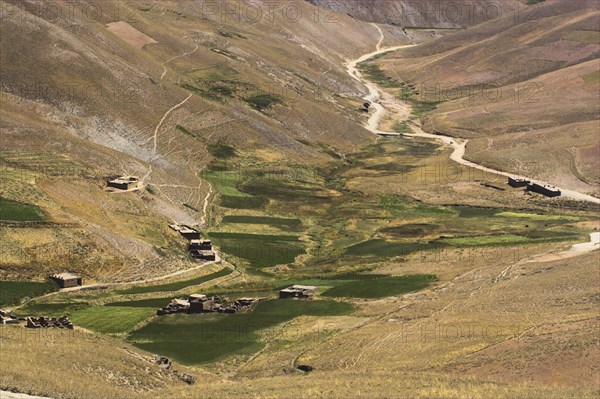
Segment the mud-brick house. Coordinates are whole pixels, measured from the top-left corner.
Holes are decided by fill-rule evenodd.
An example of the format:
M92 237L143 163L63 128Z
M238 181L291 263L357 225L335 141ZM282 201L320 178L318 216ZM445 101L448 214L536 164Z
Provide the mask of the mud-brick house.
M215 311L215 303L212 299L208 299L205 295L193 295L189 297L189 313L196 313L211 312ZM197 298L202 297L204 298Z
M316 290L316 286L297 285L293 285L279 291L279 299L295 298L296 299L309 299L313 298Z
M561 196L561 191L555 187L548 185L544 185L536 183L530 183L527 187L527 191L530 191L538 193L544 195L548 197L556 197Z
M187 228L182 228L179 232L181 236L189 240L199 240L200 238L200 232L194 229L189 228L185 227Z
M198 250L212 250L212 244L211 240L192 239L189 244L188 249L189 251Z
M515 188L526 187L530 184L530 181L526 179L509 177L508 179L508 183L510 186Z
M130 190L139 188L139 181L138 177L134 176L122 176L115 179L107 181L107 186L109 187L116 188L122 190Z
M193 258L209 261L215 261L216 259L216 255L214 251L210 250L191 250L190 253Z
M68 288L72 287L81 286L83 281L81 276L70 273L62 273L58 274L54 274L49 276L50 279L58 284L60 288Z

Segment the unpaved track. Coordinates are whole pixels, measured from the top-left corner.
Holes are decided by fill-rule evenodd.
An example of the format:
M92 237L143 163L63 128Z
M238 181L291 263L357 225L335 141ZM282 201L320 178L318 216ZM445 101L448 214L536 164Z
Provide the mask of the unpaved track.
M403 134L393 132L388 132L379 130L379 123L386 109L379 103L381 95L381 90L378 85L365 79L357 68L357 65L374 57L381 54L405 48L416 46L417 45L408 45L380 48L380 46L383 41L383 32L375 25L378 28L382 37L377 45L377 49L354 60L348 62L346 66L348 74L354 79L358 80L367 87L369 94L362 98L372 103L371 108L376 110L366 123L365 128L375 134L391 136L399 136ZM524 178L533 182L544 185L550 183L493 169L464 159L464 157L468 140L464 139L436 135L423 132L418 126L410 126L414 133L410 134L404 133L403 136L428 138L440 141L454 149L450 157L454 161L460 164L480 170L489 173L509 177ZM593 196L572 190L560 188L563 197L599 204L600 204L600 199ZM398 100L399 106L406 107L410 105Z
M188 97L165 112L165 113L157 125L154 131L152 141L153 139L153 154L156 155L157 149L157 139L159 130L165 120L171 112L183 105L194 95L192 94L191 93Z
M216 254L216 260L202 263L197 266L187 269L185 269L174 272L168 274L142 280L126 282L102 283L91 284L68 288L63 289L40 296L36 297L17 306L6 310L11 312L22 307L35 300L35 301L67 292L72 292L89 289L104 287L114 287L130 285L139 285L149 283L156 282L190 273L214 264L221 263L221 259ZM1 396L0 399L4 399Z

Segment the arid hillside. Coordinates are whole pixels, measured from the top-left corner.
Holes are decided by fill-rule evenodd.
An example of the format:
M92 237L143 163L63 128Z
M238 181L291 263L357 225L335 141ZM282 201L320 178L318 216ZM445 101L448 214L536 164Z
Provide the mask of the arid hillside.
M344 72L343 61L369 50L381 35L373 25L318 8L307 3L267 2L219 2L210 7L191 1L111 2L97 1L79 2L2 1L0 85L2 91L0 157L3 178L2 197L41 208L45 221L33 226L13 223L2 231L1 275L38 277L67 264L90 277L121 279L141 273L128 265L145 263L145 273L184 266L165 229L168 221L201 225L212 196L211 186L198 175L212 159L226 159L228 153L249 154L262 162L305 162L318 164L332 158L327 152L346 151L374 140L361 126L357 97L364 89ZM105 178L125 174L140 176L144 189L139 192L113 195L104 190ZM398 28L383 27L389 42L398 43L409 40Z
M431 28L450 29L465 28L508 14L517 12L525 7L518 0L485 0L450 2L431 0L412 1L398 0L305 0L311 3L364 21L400 26L407 29L426 29Z
M598 106L600 38L598 3L591 1L545 1L516 17L506 16L419 46L399 51L384 58L379 63L389 77L404 85L399 96L428 105L433 110L420 119L426 131L471 139L466 151L469 159L505 170L551 181L588 192L597 192L600 183L598 171Z

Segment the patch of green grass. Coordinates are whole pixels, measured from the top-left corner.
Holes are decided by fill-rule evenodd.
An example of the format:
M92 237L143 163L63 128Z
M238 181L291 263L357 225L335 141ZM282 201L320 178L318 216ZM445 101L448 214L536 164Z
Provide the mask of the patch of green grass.
M191 279L164 284L147 286L135 287L128 289L119 291L120 294L137 294L155 292L171 292L180 290L188 287L197 285L231 274L233 270L226 267L216 272L203 276Z
M600 44L600 32L596 30L575 30L577 31L572 31L563 36L564 39L576 41L577 42L595 44Z
M73 324L88 329L98 332L108 334L115 334L126 333L132 330L138 324L151 317L156 314L156 308L99 306L100 307L90 307L85 309L74 311L69 317Z
M16 304L26 298L32 298L38 296L44 295L44 294L58 290L57 286L53 284L41 282L19 281L0 281L0 306L4 306Z
M491 217L497 215L500 210L496 208L487 208L464 206L454 206L453 209L458 212L459 217L466 218L486 218Z
M596 84L600 83L600 70L599 70L583 76L584 81L588 84Z
M277 334L274 327L303 315L325 316L351 314L354 310L353 305L329 300L271 300L259 303L252 311L231 315L217 314L213 315L171 315L158 318L130 335L129 340L139 348L173 358L179 362L187 364L199 364L211 362L233 354L250 354L257 351L264 345L260 340L259 332L274 339L286 339L285 332Z
M173 296L162 298L155 298L139 300L129 301L120 301L108 303L107 302L106 306L115 307L128 307L151 308L157 309L163 307L170 303L172 299L178 298Z
M506 234L504 235L486 235L465 237L449 238L444 238L439 241L442 243L457 246L484 246L507 245L523 244L530 242L530 239L524 236L518 235Z
M403 101L410 103L412 106L412 115L416 117L421 117L426 113L431 111L437 108L441 101L429 101L421 96L421 98L415 93L414 88L415 87L403 82L400 86L400 90L398 94L397 93L397 98Z
M14 314L21 316L27 316L31 315L55 317L59 317L63 315L70 315L74 312L80 310L90 307L89 303L85 302L64 302L60 303L34 303L28 304L23 307L18 309Z
M407 224L396 226L391 226L382 228L379 230L381 233L388 234L395 237L400 238L409 238L420 237L430 233L436 230L439 226L434 224L420 223L414 223L412 224Z
M368 298L379 298L393 296L416 291L426 288L438 279L435 275L427 275L419 274L417 275L397 276L379 277L381 278L359 280L350 282L336 286L324 292L322 296L337 297Z
M285 202L304 202L308 201L315 202L329 202L331 195L323 190L323 188L315 184L296 181L291 181L271 179L266 180L260 179L252 179L243 183L239 188L247 193L266 197L275 200Z
M302 223L299 219L287 218L283 218L263 216L225 216L222 220L223 223L240 224L255 224L270 225L270 226L287 228L296 229L300 227Z
M567 221L578 221L583 218L577 216L563 215L551 215L537 214L527 213L505 212L499 212L494 215L498 217L515 218L524 218L533 220L548 221L562 220Z
M396 122L392 127L393 131L399 133L411 133L411 129L409 127L406 122Z
M350 256L365 256L388 257L405 256L411 253L424 250L430 250L439 247L439 245L434 243L406 242L393 242L380 239L372 239L347 247L344 253Z
M44 220L45 218L43 213L38 206L18 202L2 198L0 198L0 220L5 221L37 221Z
M398 196L382 196L380 199L380 206L388 210L394 216L404 217L408 216L417 217L432 217L449 216L457 214L454 210L448 207L426 205L413 202Z
M263 197L251 196L231 196L225 195L220 197L220 206L227 208L234 209L261 209L267 204L267 200Z
M397 88L402 87L400 83L389 77L386 74L377 64L369 62L364 62L358 65L359 69L364 76L369 80L376 83L381 86L385 88Z
M207 148L210 154L217 158L225 159L235 157L236 153L235 148L229 145L224 143L219 142L217 143L209 144Z
M243 176L239 172L233 171L204 171L202 174L202 178L210 182L216 189L219 193L227 196L250 197L250 195L239 190L238 186L243 180Z
M176 129L192 137L194 137L196 136L192 133L185 127L181 125L177 124L176 127Z
M227 57L234 60L237 60L238 57L233 53L227 50L220 49L216 48L210 48L210 50L214 52Z
M256 268L261 268L274 266L280 264L288 264L294 262L296 256L306 253L303 244L297 236L283 235L265 235L238 233L228 233L212 232L208 234L223 253L229 254L248 261L251 267Z
M279 97L266 93L262 93L245 98L244 100L255 109L261 112L270 108L275 104L281 103Z
M210 237L216 240L230 239L243 240L247 240L268 242L277 241L286 241L299 242L299 237L295 235L276 235L256 234L246 233L224 232L208 232Z

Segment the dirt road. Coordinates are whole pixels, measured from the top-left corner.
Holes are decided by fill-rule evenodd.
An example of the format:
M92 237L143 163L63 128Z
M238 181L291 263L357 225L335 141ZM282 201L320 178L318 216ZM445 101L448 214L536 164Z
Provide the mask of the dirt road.
M408 45L380 48L383 38L383 32L379 30L382 37L377 45L377 49L354 60L348 62L346 66L348 74L354 79L358 80L367 88L369 93L363 99L372 103L371 108L375 110L366 123L365 128L375 134L390 136L398 136L402 134L391 132L387 132L379 130L379 123L385 112L385 108L381 105L380 100L382 91L378 85L365 79L357 68L358 64L368 60L378 55L404 48L412 47L417 45ZM413 133L404 133L403 136L416 137L422 137L440 141L454 149L450 157L454 161L460 164L490 173L508 177L525 178L533 182L545 185L549 183L514 174L493 169L464 159L464 157L468 140L464 139L442 136L426 133L416 126L411 126ZM590 195L567 189L558 187L561 191L563 197L573 198L577 200L600 204L600 199ZM411 107L407 103L397 100L399 107Z

